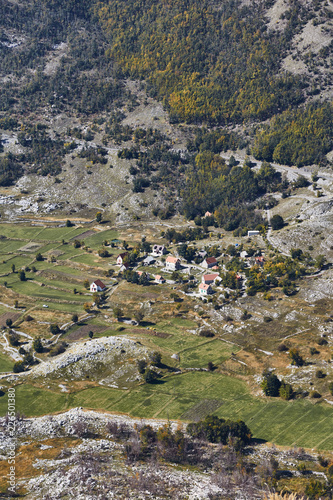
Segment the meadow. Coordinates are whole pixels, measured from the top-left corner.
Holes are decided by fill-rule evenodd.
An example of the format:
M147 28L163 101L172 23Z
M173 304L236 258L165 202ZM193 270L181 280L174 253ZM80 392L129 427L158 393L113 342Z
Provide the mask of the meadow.
M36 416L80 406L87 408L127 414L143 418L181 419L185 421L198 420L214 409L213 413L221 417L245 421L252 431L255 439L262 440L285 446L298 446L332 451L333 439L333 421L332 408L328 405L316 404L303 400L296 400L292 402L277 401L267 398L255 398L249 394L246 384L234 378L217 373L195 372L170 376L155 384L145 384L128 391L102 387L92 387L79 391L66 394L34 387L27 384L18 386L16 390L17 409L28 416ZM0 414L4 415L7 407L6 395L0 398Z
M194 422L212 412L222 418L243 419L250 428L255 438L288 446L333 450L333 408L327 404L308 399L298 399L287 402L280 399L253 396L245 380L219 370L206 371L209 362L216 366L224 366L241 351L241 347L231 341L227 342L217 336L208 339L195 334L200 319L194 311L191 300L185 296L181 306L183 314L170 298L170 285L139 286L121 280L116 288L112 288L108 302L91 317L70 328L62 338L69 343L87 339L89 330L94 332L94 338L112 335L125 335L162 354L163 377L154 384L132 382L127 390L101 386L92 379L77 383L65 382L70 392L61 392L58 386L61 378L48 379L49 389L39 379L34 386L28 378L16 387L17 410L28 416L37 416L80 406L94 409L128 414L135 417L174 419ZM8 224L1 226L0 253L0 302L9 306L0 305L0 313L18 313L13 326L35 336L50 337L49 323L70 322L73 314L84 315L83 303L92 301L92 296L83 286L84 280L102 279L107 284L116 281L104 277L104 273L115 261L115 255L123 251L120 243L115 247L107 247L111 257L103 259L97 253L105 240L126 239L115 230L74 227L27 227ZM117 322L112 315L114 306L123 306L126 319L130 319L139 307L144 307L145 317L141 324L134 326L127 321ZM0 372L12 370L13 362L2 348L0 352ZM259 342L265 335L264 327L259 326L256 333L247 332L254 343L256 334ZM7 395L0 396L0 415L7 412ZM18 271L25 268L27 281L20 281ZM85 243L77 249L73 244L75 239L81 239ZM45 259L37 262L34 255L39 251ZM23 322L28 311L33 321ZM171 374L175 368L182 370L180 375ZM170 358L175 352L179 355L179 361ZM13 307L16 299L20 307ZM11 271L14 263L16 272ZM154 303L154 313L150 307Z

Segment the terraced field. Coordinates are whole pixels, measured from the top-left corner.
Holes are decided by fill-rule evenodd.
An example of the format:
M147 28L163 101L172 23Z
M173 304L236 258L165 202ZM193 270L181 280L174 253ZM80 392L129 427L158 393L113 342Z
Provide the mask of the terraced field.
M198 420L211 413L227 418L244 420L251 429L255 438L283 445L329 450L333 450L333 409L329 404L308 399L285 402L280 399L256 397L251 394L250 386L241 378L236 378L227 367L245 351L238 343L242 337L226 333L210 338L201 337L198 333L198 325L205 326L195 308L198 303L184 295L180 308L170 299L171 285L153 285L145 287L105 277L103 273L113 267L116 276L119 268L114 267L115 256L123 251L121 242L127 236L112 229L103 230L99 227L25 227L15 224L1 225L0 254L0 303L0 312L5 320L12 313L14 329L25 331L32 337L41 336L47 339L51 337L49 327L51 323L71 324L72 314L84 317L84 303L93 301L91 294L83 285L84 280L103 279L111 288L107 302L79 324L72 324L62 338L70 344L86 341L91 330L95 339L107 336L126 336L153 351L159 351L162 355L163 377L154 384L145 384L135 380L124 390L100 385L94 376L73 382L62 377L35 382L28 378L16 388L17 410L29 416L46 414L78 406L128 414L135 417L177 419L188 421ZM5 349L5 337L1 337L0 372L11 371L14 361ZM120 241L106 247L112 257L102 258L97 254L104 241L110 242L118 237ZM130 321L139 308L144 312L144 321L134 325ZM124 308L122 321L116 321L112 312L115 306ZM4 415L8 409L5 395L0 397L0 414ZM259 340L266 337L266 325L257 326ZM205 371L209 362L224 368L223 375L220 370ZM25 268L27 281L20 281L18 271ZM45 260L35 261L36 252L41 252ZM255 361L259 355L267 355L254 350L251 355ZM84 243L76 249L73 243L76 238ZM248 333L247 339L255 343L254 333ZM59 384L65 384L67 392L63 392ZM177 352L179 361L170 357ZM41 353L42 360L47 360L47 354ZM24 321L28 312L32 320ZM218 331L219 325L215 324L214 331ZM101 377L104 368L99 366ZM15 309L15 300L20 304ZM181 374L172 374L179 369Z

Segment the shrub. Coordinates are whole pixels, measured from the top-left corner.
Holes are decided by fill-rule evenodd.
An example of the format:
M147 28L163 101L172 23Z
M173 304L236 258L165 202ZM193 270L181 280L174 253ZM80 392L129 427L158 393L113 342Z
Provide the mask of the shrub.
M317 344L321 346L329 344L328 343L328 342L325 338L321 337L317 340Z
M281 384L281 386L279 390L279 395L282 399L289 400L292 398L293 394L293 390L291 385L282 381Z
M282 343L277 347L279 348L277 348L279 352L289 351L288 350L288 346L287 348L286 344Z
M289 357L291 360L291 364L294 365L299 366L303 366L305 363L303 358L300 354L298 349L296 348L292 348L289 352Z
M214 371L216 368L215 364L211 361L209 361L208 364L207 368L209 372L210 371Z
M282 228L283 228L284 224L284 220L283 219L280 215L276 214L271 219L271 225L273 230L278 230Z
M147 368L144 373L144 379L146 383L153 383L157 380L158 376L158 375L155 371L150 368Z
M24 361L19 361L14 364L13 371L15 373L19 373L24 371L25 369L25 365Z
M103 258L106 258L110 256L110 254L107 249L103 248L103 249L98 250L98 255Z
M253 316L246 310L244 310L242 315L241 317L241 321L242 319L244 321L249 319Z
M310 397L316 399L318 399L322 397L320 393L318 391L314 390L310 392Z
M41 339L39 337L35 339L34 340L32 346L34 350L38 353L44 352L43 351L43 347Z
M318 461L321 466L323 467L327 467L328 463L329 463L327 459L324 457L319 455L318 457Z
M313 355L319 354L319 351L314 347L310 347L310 354Z
M161 363L162 356L160 352L154 351L154 352L150 354L150 359L152 364L156 366L159 366Z
M50 327L50 332L54 335L58 334L60 333L60 329L58 325L56 324L51 324Z
M205 329L205 330L200 331L199 335L203 337L207 337L208 338L213 337L216 335L210 330Z
M65 342L61 342L52 347L49 353L49 356L53 357L65 352L67 345Z
M321 370L317 370L315 375L317 379L318 378L325 378L326 376L326 374Z
M138 370L140 374L144 374L145 372L145 371L147 364L146 360L142 359L144 360L138 360L137 362Z
M19 273L19 277L20 281L26 281L26 277L25 272L24 270L20 270Z
M330 382L328 388L329 386L329 390L331 394L332 396L333 394L333 382Z
M272 318L268 316L264 316L264 322L267 323L273 321L273 319Z
M19 341L20 337L19 336L16 332L12 331L11 331L8 336L10 345L14 346L15 347L19 345Z

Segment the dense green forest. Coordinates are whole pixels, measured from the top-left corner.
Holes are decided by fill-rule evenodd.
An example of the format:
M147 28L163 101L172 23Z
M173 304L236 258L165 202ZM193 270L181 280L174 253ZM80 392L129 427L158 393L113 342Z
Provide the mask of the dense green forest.
M218 226L223 227L227 230L233 230L239 227L245 228L257 227L262 221L262 217L256 213L254 201L260 196L270 191L281 190L287 188L287 183L281 181L280 174L273 169L270 164L264 162L258 172L254 172L249 166L238 166L235 161L230 161L228 165L219 155L215 155L210 151L204 151L196 155L194 163L187 170L187 177L182 195L183 199L183 211L187 218L193 218L203 216L206 211L214 212L215 218Z
M326 163L327 161L324 155L333 149L333 106L329 103L313 104L297 110L289 110L273 118L268 126L261 131L257 133L253 150L255 157L261 160L272 161L282 164L302 166L314 163Z

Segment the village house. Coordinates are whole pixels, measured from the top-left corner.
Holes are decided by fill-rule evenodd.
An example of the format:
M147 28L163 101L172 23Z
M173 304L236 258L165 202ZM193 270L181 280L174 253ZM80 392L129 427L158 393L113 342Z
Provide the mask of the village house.
M106 290L106 286L101 280L97 279L90 285L90 292L94 293L96 292L100 292Z
M149 281L150 277L149 273L147 273L143 271L136 271L136 272L140 278L143 274L146 274L147 279L148 279Z
M260 233L260 231L256 230L250 230L249 232L248 230L248 235L247 235L248 237L255 236L259 235Z
M165 279L160 275L155 275L155 282L161 284L165 283Z
M147 256L143 261L143 265L146 266L148 266L154 263L155 261L155 259L151 256Z
M181 266L180 259L169 255L166 259L166 260L165 264L167 269L170 270L174 271L180 269Z
M166 249L164 245L159 245L155 244L153 247L152 255L155 256L161 256L165 254L166 253Z
M122 272L127 271L129 267L129 264L130 263L126 262L122 264L121 263L119 271Z
M204 284L208 284L215 283L216 280L220 278L218 273L215 273L211 274L206 274L202 276L202 283Z
M205 295L212 294L213 292L213 290L209 284L207 284L201 283L199 286L199 291L200 295Z
M214 268L212 267L217 266L217 261L215 257L207 257L202 263L201 265L205 268Z
M255 257L255 264L261 266L259 267L263 267L265 260L263 256L259 256Z
M116 260L117 265L118 265L122 266L124 263L124 258L126 262L126 257L128 256L128 252L125 252L120 254L117 257L117 262Z

